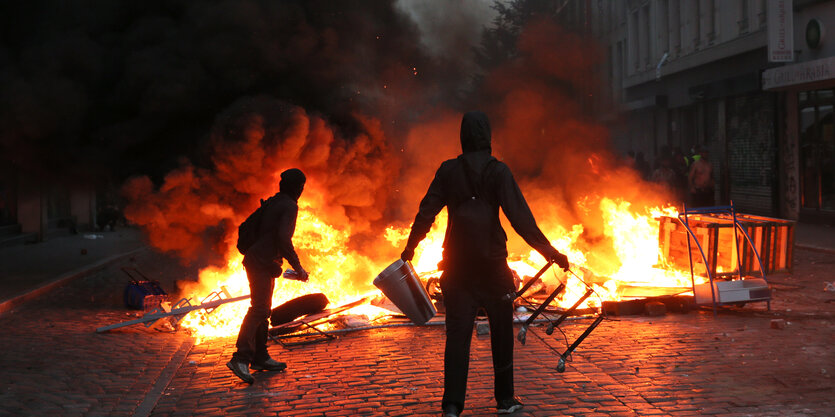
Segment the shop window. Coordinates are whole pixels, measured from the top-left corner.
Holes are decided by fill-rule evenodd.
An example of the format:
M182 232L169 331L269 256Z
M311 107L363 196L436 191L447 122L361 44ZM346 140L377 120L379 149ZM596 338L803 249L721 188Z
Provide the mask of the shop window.
M801 187L802 207L808 211L835 212L835 124L833 120L835 116L833 109L835 105L833 89L802 92L799 96L800 149Z

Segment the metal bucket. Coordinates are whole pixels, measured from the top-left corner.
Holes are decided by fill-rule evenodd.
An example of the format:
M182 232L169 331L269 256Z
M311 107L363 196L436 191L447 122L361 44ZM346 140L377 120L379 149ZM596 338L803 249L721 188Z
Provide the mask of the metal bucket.
M436 314L436 310L427 293L421 284L417 274L409 262L399 259L390 265L374 279L373 284L378 288L414 323L418 325L424 324Z

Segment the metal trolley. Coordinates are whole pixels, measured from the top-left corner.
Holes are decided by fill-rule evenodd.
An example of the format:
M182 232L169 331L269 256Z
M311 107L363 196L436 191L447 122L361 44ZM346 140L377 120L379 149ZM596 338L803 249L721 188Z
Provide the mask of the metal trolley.
M696 305L711 305L715 316L717 313L717 305L737 305L752 301L765 301L770 311L770 292L766 276L766 270L756 244L749 234L731 202L729 206L717 206L694 208L684 207L684 211L678 214L678 219L687 231L687 246L693 290ZM736 270L731 273L722 273L723 277L729 277L731 280L720 280L717 271L717 259L719 228L731 227L734 233L732 240L736 257ZM715 223L708 226L711 230L708 234L708 248L703 247L696 233L691 226L691 216L705 216L709 218L724 221L724 224ZM747 250L754 255L758 266L759 278L742 276L746 271L741 260L740 234L749 245ZM695 285L695 275L691 239L695 244L704 263L708 283Z

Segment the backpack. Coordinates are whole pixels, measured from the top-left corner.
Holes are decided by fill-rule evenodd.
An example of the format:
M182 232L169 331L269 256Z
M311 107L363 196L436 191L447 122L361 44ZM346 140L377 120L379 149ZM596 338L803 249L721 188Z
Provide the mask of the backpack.
M238 238L236 247L241 254L245 255L246 251L257 241L260 236L260 228L261 222L267 201L262 199L260 206L241 223L238 228Z
M487 163L478 182L472 178L469 165L463 157L459 157L460 161L459 165L463 169L470 193L455 204L453 209L449 210L450 241L445 249L454 258L473 260L488 258L493 240L492 220L498 216L498 206L490 203L483 192L484 178L490 168L497 161L494 157Z

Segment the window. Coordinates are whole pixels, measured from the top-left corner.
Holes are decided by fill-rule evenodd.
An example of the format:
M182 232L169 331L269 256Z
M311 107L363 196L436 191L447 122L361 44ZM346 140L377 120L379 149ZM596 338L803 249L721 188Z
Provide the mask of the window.
M629 34L628 45L632 45L633 49L630 54L630 58L632 62L632 66L637 70L640 64L640 50L639 21L638 10L636 9L630 13Z
M616 99L620 98L621 90L622 80L624 76L624 48L623 41L618 41L616 45L615 68L614 67L615 77L615 81L613 90L613 94Z
M765 28L766 26L766 1L764 0L759 0L757 13L758 19L759 28Z
M739 10L739 20L737 21L739 30L739 34L743 34L748 32L749 22L748 18L749 12L749 0L739 0L740 7Z
M682 28L681 21L681 15L680 0L673 0L668 3L669 13L669 24L670 40L669 51L677 56L681 49L681 32Z
M644 69L650 65L651 53L650 44L651 46L650 35L651 31L650 27L651 23L649 15L649 5L645 5L641 8L640 23L641 38L640 40L641 44L640 48Z
M692 17L693 15L693 42L695 50L699 49L701 40L702 33L702 29L701 25L702 19L701 0L691 0L692 2L693 12Z
M658 20L659 26L657 31L658 33L658 44L659 52L661 55L665 52L670 50L669 41L670 36L669 13L669 0L660 0L658 4Z
M705 0L704 8L705 32L706 40L708 45L712 45L714 43L716 36L716 23L715 4L715 0Z
M835 91L828 89L800 93L799 99L799 128L801 193L802 207L807 210L835 212L835 127L833 110Z

